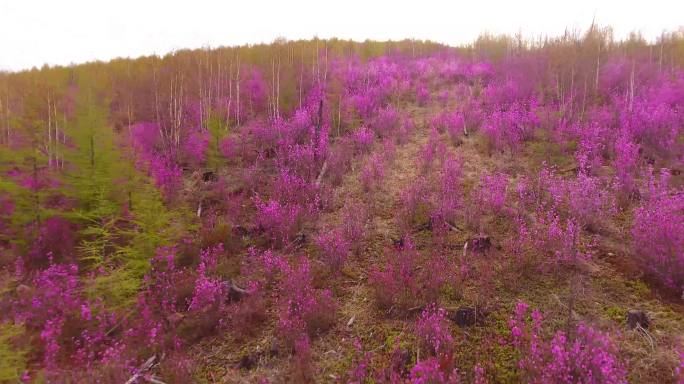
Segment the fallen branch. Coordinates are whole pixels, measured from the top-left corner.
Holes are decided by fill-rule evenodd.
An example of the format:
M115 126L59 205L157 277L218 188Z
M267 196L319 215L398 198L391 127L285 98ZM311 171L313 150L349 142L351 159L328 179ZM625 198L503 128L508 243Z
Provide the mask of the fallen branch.
M559 305L566 309L569 309L571 315L574 320L580 320L580 316L573 310L570 310L570 308L562 302L560 298L555 294L550 295L556 300Z
M636 328L645 339L650 342L650 344L652 351L655 351L655 344L653 339L649 332L643 327L642 328L641 324L637 323Z
M151 357L144 363L141 366L137 371L125 384L133 384L137 382L140 378L144 377L146 373L150 371L156 364L158 364L156 354Z
M109 336L112 333L123 324L124 321L134 313L134 311L129 311L126 315L119 320L116 324L105 333L105 336Z
M573 172L577 170L579 168L576 166L573 166L560 170L560 173L564 173Z
M446 220L443 221L446 223L446 224L451 230L460 232L463 231L462 229Z
M318 186L322 183L322 180L327 170L328 164L326 159L323 164L320 172L317 178L315 183L317 187Z
M162 381L155 376L148 376L150 377L145 377L145 381L146 380L151 383L156 384L166 384L166 383Z
M238 301L244 297L249 295L251 292L236 285L234 281L230 280L228 284L228 297L229 301Z

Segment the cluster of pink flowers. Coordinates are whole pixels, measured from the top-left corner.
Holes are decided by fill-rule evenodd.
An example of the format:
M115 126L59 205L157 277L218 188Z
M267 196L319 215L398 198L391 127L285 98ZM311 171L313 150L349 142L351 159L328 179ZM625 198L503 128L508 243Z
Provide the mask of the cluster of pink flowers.
M492 146L496 149L502 151L507 148L513 151L518 150L523 142L531 138L535 128L539 125L539 121L533 110L528 109L528 107L517 103L505 110L497 110L485 119L481 129L483 134L489 139Z
M302 258L296 266L284 261L279 263L282 269L282 277L278 287L281 295L278 301L280 312L277 326L279 335L286 345L296 348L297 343L304 339L308 342L308 338L329 328L334 320L337 304L330 291L315 289L313 285L309 262Z
M365 191L369 192L372 191L377 190L384 179L385 174L384 165L384 160L382 155L376 153L370 156L366 164L362 169L360 177L361 183Z
M258 196L254 200L256 208L255 223L265 231L274 244L286 245L302 227L305 214L305 209L296 203L281 203L276 200L263 201Z
M429 355L440 356L445 356L451 354L453 346L453 339L448 326L448 322L446 318L446 310L442 308L438 308L433 302L421 314L416 325L416 333L424 349Z
M666 191L660 192L653 190L651 194L635 212L632 233L635 249L639 256L639 260L645 268L659 278L662 283L671 288L678 291L684 291L684 194L680 192L672 194Z
M320 234L315 240L316 244L320 247L323 252L323 258L333 271L338 271L343 267L351 249L353 238L348 238L340 227L331 231Z
M189 302L188 310L193 311L200 311L206 308L216 306L222 306L225 295L225 283L219 279L212 278L211 274L217 266L218 258L223 252L223 245L220 244L215 247L203 250L200 255L200 263L198 267L198 276L196 280L193 294Z
M616 356L617 351L610 341L607 335L583 323L573 328L571 336L562 331L557 331L550 340L543 336L543 315L536 309L531 312L531 322L528 321L529 305L523 302L517 302L514 315L509 322L513 346L520 351L522 357L519 363L519 367L522 371L524 379L529 382L540 383L554 382L567 383L626 383L626 373Z

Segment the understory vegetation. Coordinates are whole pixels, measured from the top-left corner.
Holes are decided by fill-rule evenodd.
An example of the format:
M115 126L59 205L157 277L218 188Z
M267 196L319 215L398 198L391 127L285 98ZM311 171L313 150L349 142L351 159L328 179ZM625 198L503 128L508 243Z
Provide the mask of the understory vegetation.
M175 52L167 55L0 74L0 382L102 383L325 382L364 383L684 383L684 35L672 32L649 44L637 36L614 42L610 29L592 26L587 32L537 42L486 34L467 47L449 47L425 41L357 42L337 40L277 41L272 44Z

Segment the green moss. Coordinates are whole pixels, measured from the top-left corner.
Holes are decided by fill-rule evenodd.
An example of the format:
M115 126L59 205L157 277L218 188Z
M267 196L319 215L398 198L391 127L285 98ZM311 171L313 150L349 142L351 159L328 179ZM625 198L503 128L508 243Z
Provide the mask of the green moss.
M16 342L24 332L23 327L9 323L0 323L0 382L19 382L22 374L26 368L26 358L27 350L16 345Z
M414 215L411 217L411 221L410 223L413 228L417 228L424 227L430 222L431 217L432 207L428 204L422 202L417 205Z
M634 294L639 297L645 297L650 295L650 290L648 286L640 280L628 280L624 283L630 291Z
M505 383L516 383L521 382L520 373L517 369L517 363L520 358L519 353L510 346L502 345L496 345L491 352L491 367L493 370L493 375L496 379L496 382Z
M614 321L618 323L623 324L625 323L625 315L626 311L623 309L619 307L615 306L608 306L604 311L607 317Z

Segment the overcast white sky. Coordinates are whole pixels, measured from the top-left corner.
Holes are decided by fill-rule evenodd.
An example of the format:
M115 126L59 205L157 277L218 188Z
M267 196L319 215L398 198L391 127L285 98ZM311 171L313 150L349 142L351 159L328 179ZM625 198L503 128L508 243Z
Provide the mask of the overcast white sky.
M641 31L646 38L653 39L664 30L674 30L684 25L684 0L567 0L563 1L523 0L494 1L490 0L447 1L427 0L412 1L334 0L285 0L277 1L255 0L226 1L198 0L60 0L0 0L0 70L16 70L49 64L79 63L92 60L166 53L175 49L266 42L278 37L292 39L318 37L336 37L356 40L418 38L453 44L468 43L484 31L513 34L520 31L526 36L559 35L567 28L585 30L595 16L599 24L612 26L619 38L633 31Z

